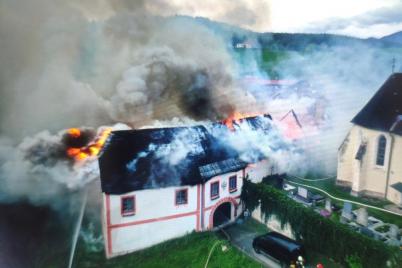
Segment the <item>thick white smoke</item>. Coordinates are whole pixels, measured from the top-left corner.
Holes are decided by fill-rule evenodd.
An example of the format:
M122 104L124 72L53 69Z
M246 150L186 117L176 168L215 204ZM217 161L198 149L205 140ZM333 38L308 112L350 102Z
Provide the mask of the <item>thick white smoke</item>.
M0 0L0 60L3 66L0 70L0 134L0 172L1 196L8 200L15 198L27 198L33 201L44 202L66 189L74 189L90 180L92 170L89 166L82 174L71 168L68 161L57 156L64 153L60 142L61 136L60 129L81 126L96 127L122 122L137 127L152 123L156 119L169 120L177 116L188 116L195 119L215 119L223 117L235 110L239 99L244 98L237 84L235 65L224 41L206 27L178 17L166 18L149 11L149 1L73 1L49 0L27 1Z
M274 119L279 120L292 108L296 113L302 125L302 130L304 137L301 144L306 151L309 161L305 161L306 168L317 172L334 175L336 171L338 149L351 126L350 121L374 94L391 73L393 58L397 60L396 71L400 68L401 57L392 50L385 47L372 45L367 41L361 41L357 40L343 44L338 41L332 41L329 37L324 45L309 44L310 48L304 47L301 43L298 51L289 49L285 53L277 52L280 56L273 69L278 73L275 77L268 77L264 70L262 51L255 53L251 50L245 52L248 65L259 66L256 72L253 68L248 74L255 77L266 79L283 79L285 83L289 81L306 81L308 86L302 85L291 90L281 89L278 98L264 86L253 83L246 84L251 92L259 96L257 99L260 105L264 106ZM271 48L265 50L265 56L276 51ZM299 42L303 41L305 37L299 36ZM243 72L247 73L247 67L243 67Z
M275 171L279 173L294 172L305 172L303 161L305 161L305 156L301 148L297 147L293 141L285 138L282 130L278 128L277 123L266 117L262 116L259 116L252 120L255 122L251 124L246 120L235 123L235 131L226 131L223 129L213 129L211 130L214 136L228 146L235 149L239 154L239 158L248 163L254 163L258 161L263 157L274 163Z
M126 166L128 171L134 173L138 171L141 159L146 159L145 162L149 163L150 175L144 188L153 188L180 184L180 180L190 167L194 157L199 158L209 157L213 159L212 153L204 150L209 150L205 144L206 142L210 143L212 148L221 150L220 154L226 154L228 158L236 156L247 163L256 163L263 159L269 159L278 173L295 172L305 172L305 166L302 164L306 161L304 152L290 140L284 138L282 132L270 118L262 116L234 122L234 130L222 124L213 124L210 122L203 125L207 130L206 133L203 128L198 127L186 128L176 128L172 131L173 135L169 143L160 143L162 144L151 143L145 150L138 153ZM163 135L163 130L159 131L150 135Z

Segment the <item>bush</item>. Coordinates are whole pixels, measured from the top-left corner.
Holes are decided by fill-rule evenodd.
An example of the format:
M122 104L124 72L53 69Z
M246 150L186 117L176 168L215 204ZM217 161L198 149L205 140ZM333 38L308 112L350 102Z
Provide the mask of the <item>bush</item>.
M361 263L361 259L356 255L350 255L352 256L347 256L345 260L346 263L348 268L363 268L362 264Z
M335 222L320 216L310 208L307 208L291 199L283 192L263 183L255 184L245 179L242 192L242 199L245 204L246 208L252 211L260 204L262 213L267 221L274 214L280 221L282 225L289 223L297 240L302 241L305 246L322 254L331 257L341 263L345 263L347 256L355 255L355 257L361 260L363 267L386 267L387 260L396 265L398 258L400 262L400 255L398 248L388 246L381 242L362 235L351 230L346 226L340 223Z

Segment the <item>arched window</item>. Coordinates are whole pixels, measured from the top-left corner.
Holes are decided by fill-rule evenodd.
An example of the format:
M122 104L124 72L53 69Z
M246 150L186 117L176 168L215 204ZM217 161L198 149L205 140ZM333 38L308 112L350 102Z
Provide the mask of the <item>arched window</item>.
M385 165L384 164L386 148L386 143L387 143L386 139L384 135L381 135L378 140L377 154L376 161L376 165L381 166Z

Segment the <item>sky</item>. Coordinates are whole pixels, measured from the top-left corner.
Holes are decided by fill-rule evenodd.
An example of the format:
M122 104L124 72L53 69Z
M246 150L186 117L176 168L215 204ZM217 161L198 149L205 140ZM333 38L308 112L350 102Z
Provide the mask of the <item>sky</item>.
M370 37L381 37L402 30L402 0L238 0L234 1L228 0L209 0L199 1L177 0L157 0L149 8L165 15L178 14L207 17L211 19L225 22L260 32L272 31L277 32L288 32L335 33L365 38Z

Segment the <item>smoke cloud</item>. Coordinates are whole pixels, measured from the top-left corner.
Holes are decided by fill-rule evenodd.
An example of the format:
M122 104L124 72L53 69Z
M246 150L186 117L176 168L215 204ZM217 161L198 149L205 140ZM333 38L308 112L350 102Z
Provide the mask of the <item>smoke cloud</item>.
M323 45L311 43L307 46L300 45L299 49L287 49L285 54L278 53L281 58L277 60L274 69L277 74L270 78L262 61L263 53L259 49L255 54L251 49L243 59L247 59L245 66L258 66L257 71L250 72L252 76L263 79L283 79L283 83L288 83L292 85L275 91L275 86L271 89L247 79L245 84L250 92L255 95L260 105L264 106L277 122L291 109L295 111L302 126L303 137L298 143L304 150L308 160L304 164L307 170L327 175L336 175L338 149L352 125L350 121L374 94L391 73L393 57L396 61L395 71L401 70L402 58L392 49L374 44L370 42L356 39L352 40L346 40L341 37L337 40L321 35L326 41ZM268 48L265 55L275 52L275 48ZM301 42L309 36L298 36ZM303 82L298 84L294 82Z
M292 108L299 117L305 137L297 144L302 146L310 162L305 161L304 169L313 167L332 174L335 170L337 149L350 126L349 121L388 76L390 72L392 53L361 44L336 44L309 46L297 51L291 51L275 63L278 77L268 77L263 61L266 54L254 33L247 31L254 49L246 50L241 56L230 48L232 41L227 38L236 35L234 27L224 27L229 33L221 32L209 24L179 16L169 17L164 16L182 12L175 1L75 1L47 0L25 1L0 0L0 61L3 66L0 71L0 197L28 198L43 203L54 195L77 189L97 174L93 171L98 167L89 165L76 171L68 160L60 156L66 153L62 141L62 129L85 126L95 129L120 122L135 128L188 123L223 119L235 111L250 113L257 112L269 112L277 122ZM240 151L243 158L248 158L247 147L259 148L264 154L276 159L281 170L288 171L298 165L300 152L294 149L281 150L281 137L252 133L245 129L241 137L220 137ZM264 79L304 80L308 82L310 93L301 95L296 87L281 96L267 95L265 86L238 80L246 75ZM252 6L239 1L229 9L227 0L215 10L226 10L215 17L240 25L258 23L251 14L265 9L258 5ZM236 22L243 3L246 11L243 22ZM316 111L321 109L320 120L308 123ZM187 155L184 151L176 157L181 159ZM193 9L190 3L180 8ZM289 158L287 152L294 153L295 158ZM207 1L204 8L213 4ZM250 142L236 142L237 139ZM37 195L31 193L37 188Z
M0 0L0 60L3 66L0 70L0 126L1 140L0 165L1 195L7 200L9 195L18 198L25 198L42 203L66 189L75 189L91 180L95 166L81 167L81 174L66 160L59 156L65 154L60 129L85 126L95 128L122 122L136 128L157 120L170 120L175 117L184 116L199 120L214 120L225 117L235 110L239 99L244 97L236 79L236 66L224 40L206 27L179 17L161 17L149 1L67 1L50 0L24 1Z
M167 137L174 133L169 143L161 142L150 143L146 149L140 152L130 161L126 165L127 171L137 177L144 177L143 172L149 168L150 175L144 179L145 183L144 188L153 188L180 185L182 177L194 176L188 172L195 167L191 161L199 161L196 159L207 157L210 162L214 159L214 151L219 151L218 155L224 155L228 158L237 157L247 163L255 163L268 158L276 172L280 173L289 172L305 172L302 164L306 161L304 151L290 140L284 138L282 132L270 118L263 116L258 116L249 119L233 122L234 130L222 124L208 123L203 125L207 130L199 126L190 128L176 128L168 134L163 130L159 130L151 134L158 138Z

